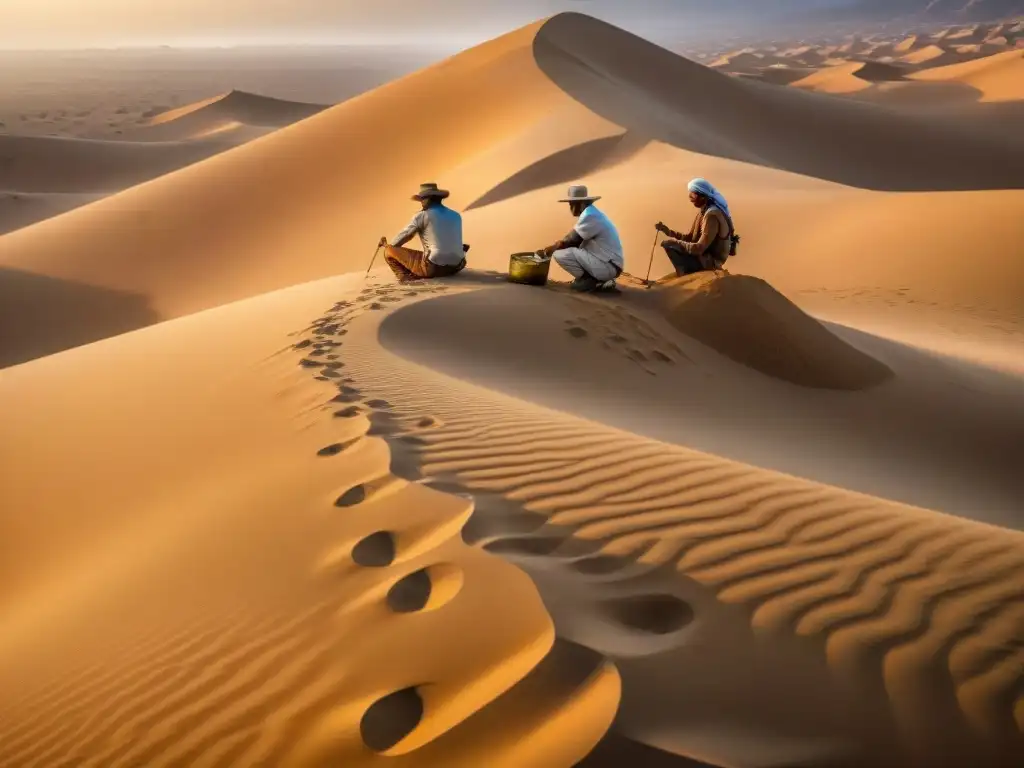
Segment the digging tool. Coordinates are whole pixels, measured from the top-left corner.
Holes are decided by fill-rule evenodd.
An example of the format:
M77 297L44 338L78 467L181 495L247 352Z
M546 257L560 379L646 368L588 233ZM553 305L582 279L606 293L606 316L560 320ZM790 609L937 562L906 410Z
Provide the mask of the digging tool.
M656 229L654 241L652 246L647 275L645 281L645 288L649 289L652 287L649 279L651 270L653 265L653 259L656 249L660 232Z
M383 246L380 243L374 253L366 272L366 276L368 277L376 258L380 251Z

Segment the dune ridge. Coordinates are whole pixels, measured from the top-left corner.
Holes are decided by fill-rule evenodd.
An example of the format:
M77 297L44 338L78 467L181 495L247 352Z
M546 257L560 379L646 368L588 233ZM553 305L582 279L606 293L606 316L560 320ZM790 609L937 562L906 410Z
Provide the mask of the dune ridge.
M714 622L715 605L740 606L750 632L780 645L798 637L820 649L828 666L819 669L806 657L804 673L831 692L806 696L824 710L779 712L773 727L792 736L813 719L816 735L829 745L817 758L830 765L879 764L894 760L907 765L1009 765L1024 746L1012 720L1020 677L1018 654L1004 643L1024 587L1023 534L793 478L630 435L456 380L380 352L373 329L387 312L407 301L398 288L369 291L324 316L318 327L344 333L346 369L362 396L386 399L399 415L433 421L439 427L417 435L384 428L395 450L414 454L425 482L452 492L469 492L488 513L469 532L472 539L513 559L533 575L564 637L602 650L616 661L626 687L643 686L644 696L623 700L615 726L619 732L662 749L727 765L744 759L725 740L703 745L656 736L659 717L679 728L670 681L656 682L632 652L616 654L616 619L599 606L580 607L561 598L578 578L630 594L685 594L699 621ZM647 647L684 663L686 628L676 628ZM699 684L700 668L722 686L730 676L705 657L685 665L686 689ZM836 697L865 718L857 725L835 715ZM730 733L761 733L759 725L730 721ZM954 684L945 683L945 665L954 669Z
M126 138L138 140L183 140L202 137L217 133L236 133L251 138L264 135L272 129L284 127L312 116L329 108L329 105L296 102L235 90L157 114L147 119L146 124L127 134Z
M459 532L472 520L473 502L396 476L397 461L378 432L390 408L371 399L359 415L333 419L321 410L335 385L311 381L286 335L316 305L354 282L343 280L239 304L24 366L0 375L6 425L0 456L21 479L4 485L2 506L32 517L0 516L5 541L19 554L0 564L0 762L4 765L323 765L325 760L354 765L570 765L589 752L614 716L619 690L618 673L599 653L555 639L550 619L527 575L496 556L464 543ZM110 449L63 475L62 493L81 490L78 506L50 506L47 491L33 488L31 463L97 439L104 429ZM78 411L98 396L110 398L101 422L70 419L64 445L22 442L44 421ZM161 418L148 407L162 379L169 388L161 403L176 414L144 458L134 445L140 429L150 431ZM207 342L225 349L186 366L154 367L146 350L183 353ZM19 407L15 393L31 391L44 400L60 389L63 371L77 380L77 393L52 409ZM217 459L197 468L181 454L201 444L221 446ZM99 472L117 472L123 481L84 493ZM504 618L480 623L482 614L500 605ZM102 372L109 362L120 369L116 382Z
M496 193L494 185L462 171L504 146L545 133L553 116L589 115L569 147L612 134L593 134L594 122L615 125L634 147L660 141L677 148L874 188L925 189L1020 187L1024 170L1004 160L1013 153L989 137L929 123L885 109L758 82L743 82L682 58L596 20L571 12L516 31L252 142L72 212L0 238L0 266L136 295L163 320L348 269L370 257L375 239L408 217L407 199L391 190L450 175L466 179L451 202L462 207ZM428 92L449 108L453 124L426 147L405 140L406 127L392 119L393 111ZM836 140L853 130L859 139L841 155L834 151ZM672 75L663 81L684 84L683 94L648 76L654 71ZM45 316L54 311L40 295L33 311ZM628 50L622 61L611 61L601 50ZM639 242L639 224L627 224L625 234ZM370 147L358 142L373 135ZM151 225L157 211L162 225Z

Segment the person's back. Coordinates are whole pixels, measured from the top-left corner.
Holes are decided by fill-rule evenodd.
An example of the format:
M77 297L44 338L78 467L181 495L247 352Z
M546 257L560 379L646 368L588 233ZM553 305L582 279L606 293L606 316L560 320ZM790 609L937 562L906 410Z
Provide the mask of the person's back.
M462 216L456 211L438 202L421 212L426 220L421 233L424 252L432 263L444 266L455 266L464 260Z
M621 270L624 266L623 248L619 234L616 227L604 212L592 204L584 209L577 222L576 229L584 239L581 247L606 262L615 265Z

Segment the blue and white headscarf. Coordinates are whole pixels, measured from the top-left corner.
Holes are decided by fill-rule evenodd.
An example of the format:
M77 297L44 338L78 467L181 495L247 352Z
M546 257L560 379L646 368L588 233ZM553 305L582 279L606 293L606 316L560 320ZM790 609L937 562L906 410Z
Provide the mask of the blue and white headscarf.
M731 214L726 200L722 194L708 181L702 178L695 178L688 183L688 192L695 192L704 196L711 200L713 204L723 212L730 221L732 220Z

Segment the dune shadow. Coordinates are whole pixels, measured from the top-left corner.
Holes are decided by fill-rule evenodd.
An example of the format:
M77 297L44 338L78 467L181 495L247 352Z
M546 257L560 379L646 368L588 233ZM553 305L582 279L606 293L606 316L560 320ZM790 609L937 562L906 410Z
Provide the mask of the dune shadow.
M576 763L574 768L619 768L623 766L634 766L648 768L720 768L713 765L663 751L629 738L617 732L613 727L591 752L582 760Z
M158 323L162 319L144 296L4 267L0 267L0 369Z
M533 51L538 67L563 91L590 110L633 133L686 150L783 170L860 188L884 191L940 191L1024 188L1024 162L1012 162L1019 144L1009 137L979 134L963 124L907 113L881 105L731 76L687 59L598 20L566 12L547 21L534 38Z
M596 139L578 144L549 155L531 164L500 183L469 205L466 210L470 210L506 200L535 190L570 182L629 159L647 145L648 140L634 137L628 131L618 135Z

